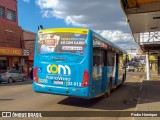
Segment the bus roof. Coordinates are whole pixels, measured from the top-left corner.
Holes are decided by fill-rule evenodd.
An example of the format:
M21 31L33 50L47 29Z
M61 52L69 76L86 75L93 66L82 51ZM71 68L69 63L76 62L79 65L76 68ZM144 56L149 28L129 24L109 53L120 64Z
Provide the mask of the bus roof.
M43 33L56 32L67 32L65 31L73 33L85 34L88 34L89 29L81 28L52 28L48 29L43 29L38 31L38 33L42 33L45 32Z
M43 33L58 32L67 32L65 31L73 33L85 34L88 34L89 31L91 31L95 34L96 34L97 37L101 39L100 40L104 42L105 43L106 43L114 48L115 48L121 52L127 54L127 52L118 46L114 44L105 38L98 34L92 30L84 28L50 28L48 29L42 29L37 32L39 33Z

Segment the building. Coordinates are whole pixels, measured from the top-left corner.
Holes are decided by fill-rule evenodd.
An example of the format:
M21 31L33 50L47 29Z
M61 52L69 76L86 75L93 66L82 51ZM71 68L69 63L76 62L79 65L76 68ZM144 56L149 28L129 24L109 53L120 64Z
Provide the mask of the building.
M0 3L0 15L1 21L6 21L8 23L15 24L13 25L18 25L18 21L17 8L17 0L1 0Z
M135 57L137 56L137 49L131 49L127 50L127 52L129 60L130 60Z
M29 68L28 66L27 69L27 73L24 68L25 68L26 61L30 60L33 61L29 56L32 54L32 58L33 58L33 51L29 51L31 50L25 45L27 43L23 40L31 39L30 40L32 39L32 41L29 46L31 46L31 45L35 39L35 34L28 31L28 32L22 29L18 24L17 0L0 0L0 70L6 70L10 68L14 67L18 69L23 72L25 72L28 76Z
M24 67L24 71L29 77L29 72L31 69L33 65L34 55L34 46L36 35L35 33L29 31L23 30L23 46L24 44L23 48L25 48L26 52L27 55L29 52L29 56L25 56L25 61L24 66L23 69Z

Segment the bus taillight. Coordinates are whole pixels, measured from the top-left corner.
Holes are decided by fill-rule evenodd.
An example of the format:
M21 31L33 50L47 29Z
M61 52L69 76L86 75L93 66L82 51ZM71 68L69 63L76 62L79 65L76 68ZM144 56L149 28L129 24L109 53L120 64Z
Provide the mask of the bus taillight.
M89 80L89 74L87 70L84 70L84 74L82 83L82 87L84 87L88 86Z
M38 73L36 66L33 71L33 78L34 82L38 83L38 78L37 71Z

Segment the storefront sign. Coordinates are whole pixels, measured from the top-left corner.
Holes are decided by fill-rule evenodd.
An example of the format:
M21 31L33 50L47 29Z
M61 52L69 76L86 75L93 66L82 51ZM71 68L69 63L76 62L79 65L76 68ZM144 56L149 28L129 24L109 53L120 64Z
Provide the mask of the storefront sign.
M29 56L30 54L30 50L24 49L23 50L23 55L25 56Z
M10 55L21 56L22 54L22 49L18 48L12 48L4 47L0 47L0 55Z

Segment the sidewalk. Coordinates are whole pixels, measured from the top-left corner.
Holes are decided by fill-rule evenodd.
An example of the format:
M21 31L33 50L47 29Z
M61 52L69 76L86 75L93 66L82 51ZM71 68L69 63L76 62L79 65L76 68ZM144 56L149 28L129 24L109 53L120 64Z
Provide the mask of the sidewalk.
M136 108L137 113L139 111L155 111L156 114L156 111L160 111L160 77L158 75L154 74L151 75L151 80L143 80L141 86L138 100ZM160 119L160 118L152 117L135 117L135 120L156 120Z
M160 80L160 75L157 74L157 71L150 71L150 76L151 80Z

